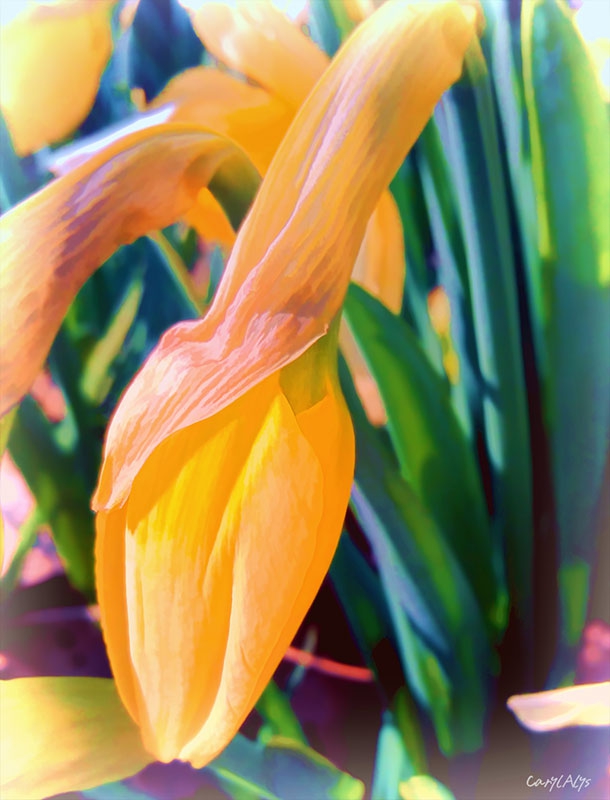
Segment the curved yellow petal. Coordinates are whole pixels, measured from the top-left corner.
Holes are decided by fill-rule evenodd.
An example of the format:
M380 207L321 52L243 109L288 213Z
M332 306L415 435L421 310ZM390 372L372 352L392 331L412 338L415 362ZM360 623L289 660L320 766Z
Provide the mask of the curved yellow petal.
M384 191L368 223L366 231L352 274L352 280L360 285L380 300L395 314L400 313L403 299L406 268L404 249L404 236L400 214L394 198L389 191Z
M172 433L214 415L256 384L299 356L325 333L341 306L367 223L381 194L428 119L442 92L459 76L465 51L474 33L474 18L465 15L457 2L412 7L388 2L358 28L331 64L299 112L278 151L238 237L213 304L204 320L182 323L167 333L125 394L108 430L104 463L95 500L98 509L124 504L133 479L155 448ZM141 413L153 403L155 408L154 422Z
M125 508L98 514L98 583L109 590L100 601L104 634L121 695L142 729L146 745L163 761L179 757L202 767L230 741L256 701L290 643L329 566L340 533L353 471L353 440L349 416L333 383L320 402L299 414L294 412L275 374L215 416L170 437L157 448L135 480Z
M339 340L342 353L348 366L353 380L354 386L368 418L372 425L379 427L387 423L387 414L379 388L367 364L355 338L346 321L342 319Z
M196 203L185 215L186 222L195 229L201 238L209 244L219 244L227 253L234 244L236 234L220 204L208 189L203 189L198 193Z
M21 399L42 366L54 337L71 302L86 279L119 247L150 231L165 227L186 213L196 203L199 190L225 171L224 180L252 179L253 169L246 157L228 140L193 125L167 123L130 134L56 180L0 218L0 416Z
M509 698L507 705L525 727L535 731L546 731L575 726L610 726L610 681L592 684L585 684L532 694L519 695Z
M113 681L106 679L69 677L33 677L0 682L0 729L2 733L2 746L0 750L0 794L4 800L34 800L65 792L83 790L132 775L154 760L144 749L138 730L122 706Z
M102 73L112 52L111 13L115 0L65 0L52 3L32 3L0 29L0 107L5 118L16 150L22 156L66 137L83 121L93 106Z
M152 110L171 107L171 120L198 124L232 139L248 154L258 171L262 174L266 172L273 157L294 116L294 109L262 89L248 84L214 68L202 66L187 70L171 80L160 95L155 98L148 108Z
M245 1L232 6L217 2L205 3L192 14L193 26L207 49L216 57L232 68L253 79L263 87L295 109L301 105L328 64L328 56L273 5L265 0L251 2Z

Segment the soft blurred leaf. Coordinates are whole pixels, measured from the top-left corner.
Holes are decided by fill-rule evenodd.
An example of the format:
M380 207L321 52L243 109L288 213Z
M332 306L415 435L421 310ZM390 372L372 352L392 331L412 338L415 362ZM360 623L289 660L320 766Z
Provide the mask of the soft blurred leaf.
M542 332L539 359L549 431L563 575L573 574L579 562L590 562L594 554L597 510L604 488L604 469L610 446L610 187L610 158L608 113L585 44L576 31L568 8L554 0L538 1L524 5L522 20L523 58L539 225L540 273L540 297L532 300ZM588 581L579 582L562 580L563 621L562 628L564 642L574 645L580 632L571 624L571 609L586 603Z
M81 375L80 386L82 393L87 400L98 405L104 400L112 384L113 379L111 373L113 363L124 347L126 337L135 319L143 291L141 280L136 279L128 288L123 301L117 310L106 332L97 341L90 351Z
M330 577L358 646L367 664L374 672L384 694L385 703L392 711L387 713L388 724L394 725L418 770L425 769L425 756L423 740L415 705L404 680L397 652L396 636L392 626L391 613L378 575L344 532L331 566Z
M252 741L238 734L224 751L206 769L212 772L227 791L240 790L251 793L251 797L267 800L301 800L305 797L326 798L330 800L361 800L364 794L364 786L361 781L339 770L317 753L304 745L280 738L271 739L266 745Z
M26 396L19 407L9 439L10 453L25 479L36 500L38 517L50 525L57 549L65 564L68 576L73 585L90 598L94 597L93 554L94 529L92 512L89 507L89 496L76 463L69 453L63 452L56 440L52 424L45 417L31 398Z
M435 120L431 120L422 133L413 152L421 177L423 194L426 202L432 238L436 254L439 283L446 293L449 300L451 313L450 329L452 342L458 357L458 379L450 388L456 414L468 439L473 442L482 417L481 398L482 384L478 362L472 316L472 306L464 243L457 211L457 200Z
M332 12L330 0L319 0L309 5L309 13L308 26L310 30L313 41L330 56L334 55L338 49L341 43L340 34Z
M490 652L485 625L471 589L436 525L407 483L402 479L390 449L384 444L381 432L369 425L346 369L342 368L342 384L355 426L357 460L352 502L357 517L371 545L392 619L404 670L416 699L432 716L441 748L448 754L456 749L476 749L480 744L485 673L489 668Z
M351 285L345 305L346 319L378 384L388 416L388 428L399 462L402 475L441 530L475 592L494 635L503 630L503 599L501 593L483 494L475 460L450 404L446 385L431 368L414 335L401 319L392 314L378 301L358 286Z
M123 782L115 782L81 792L80 794L88 800L151 800L150 796L144 793L132 789Z
M501 538L506 551L509 585L525 628L531 623L532 583L532 476L527 399L523 362L515 257L502 155L497 128L492 88L486 66L478 44L473 43L466 59L464 76L448 93L441 106L439 128L449 159L466 251L478 359L482 380L482 399L487 453L492 470L495 531Z
M17 409L15 408L0 419L0 456L3 454L8 442L8 440Z
M386 717L379 733L371 794L372 800L391 800L398 796L398 787L401 782L416 774L417 770L411 759L400 734L390 718Z
M427 254L430 248L429 222L423 200L423 189L412 153L404 162L391 184L391 189L399 210L403 227L407 275L402 315L418 333L423 347L432 365L439 375L444 376L441 347L428 313L427 298L432 285L429 274Z
M400 785L400 796L401 800L455 800L454 796L447 788L431 777L426 775L418 775L411 778Z
M22 200L38 188L44 181L46 174L43 170L40 176L36 167L36 161L35 157L19 158L15 152L7 126L1 111L0 114L0 212L4 213L11 207Z
M281 690L275 681L271 680L263 692L256 706L257 710L265 722L267 730L274 736L279 736L287 739L291 739L307 746L307 740L300 723L291 705L289 697ZM268 742L270 736L265 738Z
M186 68L198 65L202 60L204 52L202 44L196 35L186 11L176 0L140 0L132 25L128 33L130 39L129 60L129 86L143 89L148 101L162 90L172 77Z

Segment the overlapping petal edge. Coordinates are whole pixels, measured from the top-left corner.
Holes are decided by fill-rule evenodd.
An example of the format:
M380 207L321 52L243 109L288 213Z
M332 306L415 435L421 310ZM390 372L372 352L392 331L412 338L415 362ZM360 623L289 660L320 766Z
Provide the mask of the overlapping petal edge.
M439 97L459 77L466 48L474 34L475 13L454 1L437 5L387 3L356 31L324 74L300 110L280 146L236 242L215 300L204 320L178 324L165 335L124 396L108 430L104 463L94 503L97 510L123 504L135 476L153 451L167 436L217 413L257 383L294 360L328 331L329 324L339 311L366 226L379 197L428 120ZM154 406L154 421L141 411ZM318 211L323 198L325 214Z
M122 245L130 243L142 235L173 223L196 205L198 192L213 179L220 183L256 185L258 175L246 156L233 142L198 125L168 122L129 134L51 183L0 218L0 415L6 413L27 391L41 367L69 306L79 289L95 270Z

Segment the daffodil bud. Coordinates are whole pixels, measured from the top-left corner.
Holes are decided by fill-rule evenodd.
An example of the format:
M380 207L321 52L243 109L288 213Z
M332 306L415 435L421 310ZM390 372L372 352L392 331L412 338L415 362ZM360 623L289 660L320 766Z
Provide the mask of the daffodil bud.
M354 449L352 425L335 375L336 347L326 337L295 363L267 378L216 415L175 433L158 446L135 478L124 506L98 513L97 572L103 628L120 695L143 732L145 746L161 760L186 759L201 767L222 749L243 723L293 638L328 569L339 538L353 474Z

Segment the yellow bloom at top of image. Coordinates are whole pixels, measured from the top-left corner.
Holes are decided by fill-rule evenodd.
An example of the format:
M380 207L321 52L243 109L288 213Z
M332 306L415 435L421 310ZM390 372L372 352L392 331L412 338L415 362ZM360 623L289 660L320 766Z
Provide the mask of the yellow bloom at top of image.
M56 0L52 2L29 2L15 4L10 0L0 8L0 106L17 153L23 156L62 139L74 131L91 111L99 86L99 81L112 52L111 12L116 0ZM8 12L19 10L14 16Z

